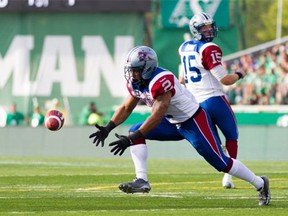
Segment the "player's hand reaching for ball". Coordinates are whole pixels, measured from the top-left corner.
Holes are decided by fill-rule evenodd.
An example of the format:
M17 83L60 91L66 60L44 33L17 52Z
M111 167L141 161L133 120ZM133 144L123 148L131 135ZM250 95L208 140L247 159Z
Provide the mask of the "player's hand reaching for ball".
M101 145L103 148L104 144L104 141L107 137L109 134L109 132L106 127L102 126L100 126L97 124L95 124L95 126L98 130L94 133L92 133L89 137L89 138L93 138L93 143L96 144L96 148L98 146L101 141Z
M111 150L112 154L114 151L114 155L117 155L119 152L119 156L121 156L124 152L126 149L127 148L131 145L132 142L129 136L119 135L116 132L115 136L119 139L109 144L109 146L113 146L113 148Z
M111 121L105 126L100 126L97 124L95 124L95 126L98 130L94 133L92 133L89 137L89 138L93 138L93 142L96 146L97 147L101 141L101 145L103 148L104 144L104 141L107 137L109 135L110 131L116 127L115 123L112 121Z
M143 134L138 130L136 130L136 131L127 136L122 135L118 135L116 132L115 136L119 139L109 144L109 146L111 146L113 147L110 152L114 153L115 156L116 154L117 156L118 152L120 157L128 147L132 145L133 141L134 141L141 138L144 139ZM143 141L144 143L144 140Z

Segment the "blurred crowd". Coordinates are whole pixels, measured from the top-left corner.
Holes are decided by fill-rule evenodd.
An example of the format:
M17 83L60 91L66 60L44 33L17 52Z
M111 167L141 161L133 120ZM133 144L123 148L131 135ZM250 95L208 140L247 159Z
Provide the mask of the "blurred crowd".
M255 53L244 55L236 59L224 62L225 66L230 74L238 70L246 70L247 75L244 79L232 86L223 87L228 97L231 104L236 105L240 104L243 105L288 105L288 41L284 44L280 44Z
M95 103L94 102L90 102L88 106L83 107L83 108L80 115L79 122L80 125L93 125L97 124L102 125L104 124L103 119L103 113L98 111L98 110Z
M45 112L44 112L39 104L33 101L33 105L32 110L28 112L30 113L25 114L22 110L19 110L16 102L12 102L9 106L0 106L0 127L4 127L6 126L10 127L23 125L27 125L34 128L36 127L40 127L44 126L45 116ZM59 109L58 105L59 103L57 99L53 99L53 106L48 109Z

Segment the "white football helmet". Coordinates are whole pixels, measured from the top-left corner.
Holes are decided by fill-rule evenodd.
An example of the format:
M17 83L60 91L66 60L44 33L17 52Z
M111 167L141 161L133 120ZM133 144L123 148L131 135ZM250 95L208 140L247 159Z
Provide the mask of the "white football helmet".
M125 77L127 81L131 81L133 82L131 75L131 69L139 69L141 72L141 77L144 81L145 80L149 79L157 68L158 66L158 58L156 53L152 48L145 46L137 46L130 50L128 54L125 67L124 69Z
M216 25L216 22L207 14L203 12L198 14L197 14L192 17L189 23L190 32L193 34L195 39L198 40L207 42L211 42L217 35L218 29ZM206 36L206 38L204 34L202 34L201 27L207 25L211 25L212 27L211 34L212 32L213 36Z

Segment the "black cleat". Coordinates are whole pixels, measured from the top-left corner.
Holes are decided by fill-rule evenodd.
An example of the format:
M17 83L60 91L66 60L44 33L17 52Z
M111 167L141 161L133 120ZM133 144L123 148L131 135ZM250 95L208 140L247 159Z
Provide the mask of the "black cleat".
M269 204L271 199L270 191L269 186L269 179L265 176L261 176L261 177L264 181L264 186L258 190L259 194L259 206L264 206Z
M140 178L137 178L130 182L123 183L119 185L119 189L125 193L148 193L151 189L151 187L148 181L146 181Z

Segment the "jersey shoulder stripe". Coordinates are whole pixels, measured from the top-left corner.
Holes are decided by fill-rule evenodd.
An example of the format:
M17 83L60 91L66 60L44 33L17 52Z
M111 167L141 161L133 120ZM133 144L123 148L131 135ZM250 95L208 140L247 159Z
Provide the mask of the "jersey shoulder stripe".
M210 42L203 44L203 46L201 46L199 51L200 51L201 54L203 51L204 50L207 48L210 50L211 49L220 50L222 54L222 52L220 48L217 44Z
M149 84L149 88L151 95L154 99L163 94L169 91L172 91L172 95L174 95L175 91L174 86L175 84L174 75L173 73L162 68L159 68L154 74L152 79Z
M199 53L199 52L201 48L205 43L201 41L187 41L185 42L180 46L178 50L179 54L183 53L181 52L186 52L193 51Z

